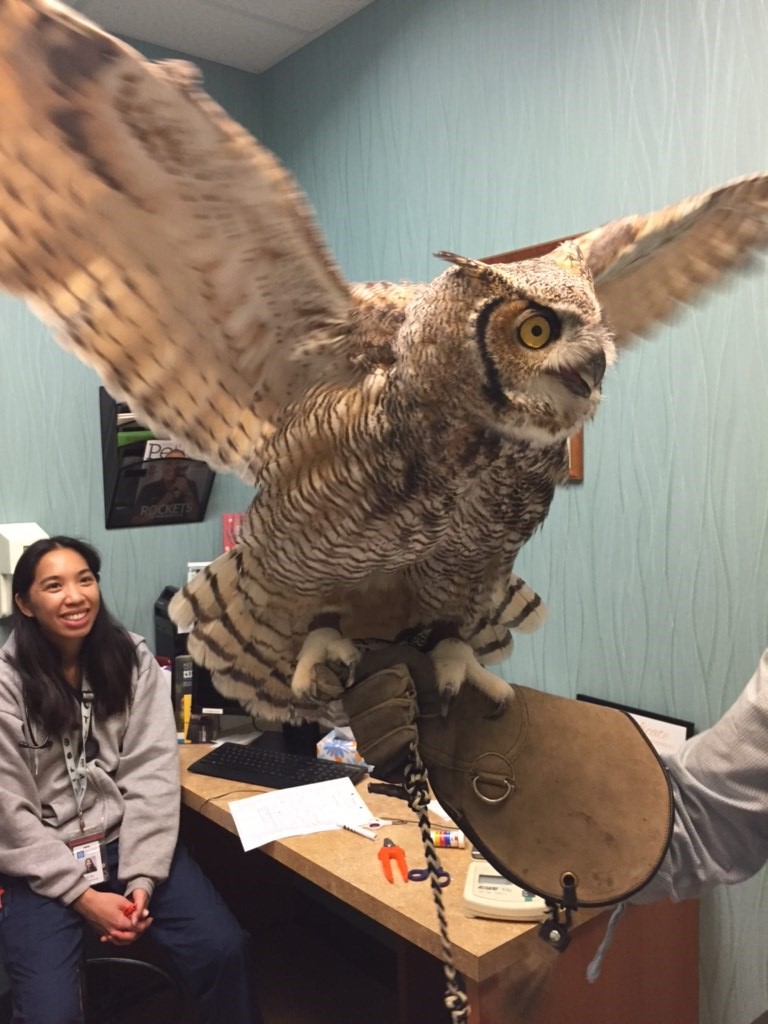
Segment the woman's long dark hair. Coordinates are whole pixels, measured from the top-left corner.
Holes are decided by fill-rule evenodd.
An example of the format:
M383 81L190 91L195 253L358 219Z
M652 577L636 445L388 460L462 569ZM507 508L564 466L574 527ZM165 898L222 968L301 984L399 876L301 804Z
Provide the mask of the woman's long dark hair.
M73 690L64 677L60 651L43 633L36 619L23 614L16 603L17 596L26 602L41 559L53 550L70 548L84 559L98 582L102 559L95 548L81 540L64 536L40 539L27 547L18 560L12 579L14 654L8 659L22 678L24 699L30 719L51 735L59 735L79 723L79 707ZM102 719L126 709L130 703L133 668L139 664L135 644L125 629L111 616L102 599L92 629L84 639L80 656L82 670L94 693L94 714Z

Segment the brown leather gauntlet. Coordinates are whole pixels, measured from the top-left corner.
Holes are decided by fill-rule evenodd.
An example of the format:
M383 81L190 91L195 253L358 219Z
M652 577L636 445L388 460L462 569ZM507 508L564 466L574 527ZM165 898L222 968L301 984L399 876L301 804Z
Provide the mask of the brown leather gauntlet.
M415 738L435 797L490 863L506 878L565 907L610 905L629 897L650 880L664 856L672 830L673 806L666 772L650 742L632 718L621 711L517 686L503 712L471 684L465 683L447 714L443 714L430 659L412 647L395 645L365 654L357 677L366 676L345 693L342 700L362 755L384 779L401 774Z

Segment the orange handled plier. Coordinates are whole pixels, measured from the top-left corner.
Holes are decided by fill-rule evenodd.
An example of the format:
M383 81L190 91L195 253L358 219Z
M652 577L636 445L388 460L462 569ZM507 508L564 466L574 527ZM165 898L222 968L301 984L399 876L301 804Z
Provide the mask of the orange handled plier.
M389 838L385 838L383 844L378 853L378 857L382 865L383 871L386 878L390 883L393 883L393 876L391 863L394 859L398 865L403 881L408 882L408 872L404 850L398 846Z

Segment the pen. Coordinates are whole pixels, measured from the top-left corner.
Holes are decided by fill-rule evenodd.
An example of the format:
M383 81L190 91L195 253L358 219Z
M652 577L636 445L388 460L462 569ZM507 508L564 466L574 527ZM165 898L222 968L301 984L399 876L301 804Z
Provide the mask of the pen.
M376 832L370 829L349 824L338 823L338 827L375 842L378 837Z

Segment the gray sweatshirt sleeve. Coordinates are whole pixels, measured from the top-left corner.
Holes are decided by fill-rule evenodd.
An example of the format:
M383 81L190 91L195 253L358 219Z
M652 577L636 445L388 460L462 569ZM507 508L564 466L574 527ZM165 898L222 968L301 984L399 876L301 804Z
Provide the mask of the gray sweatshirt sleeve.
M124 800L124 813L120 831L119 877L127 893L136 888L143 888L151 895L155 886L167 877L177 840L180 808L179 761L175 719L167 679L143 640L137 647L140 662L119 764L115 779Z
M60 756L59 748L50 748L34 752L19 745L27 740L22 731L23 715L20 700L21 685L17 675L4 658L0 657L0 781L0 872L27 878L32 889L40 895L70 903L89 887L65 842L60 835L43 824L41 802L34 775L35 767L41 759Z
M768 654L766 650L750 682L734 704L714 726L687 741L678 753L667 761L674 794L676 819L670 848L657 875L631 902L649 902L667 897L677 901L697 896L706 889L719 884L735 884L755 874L768 861Z

